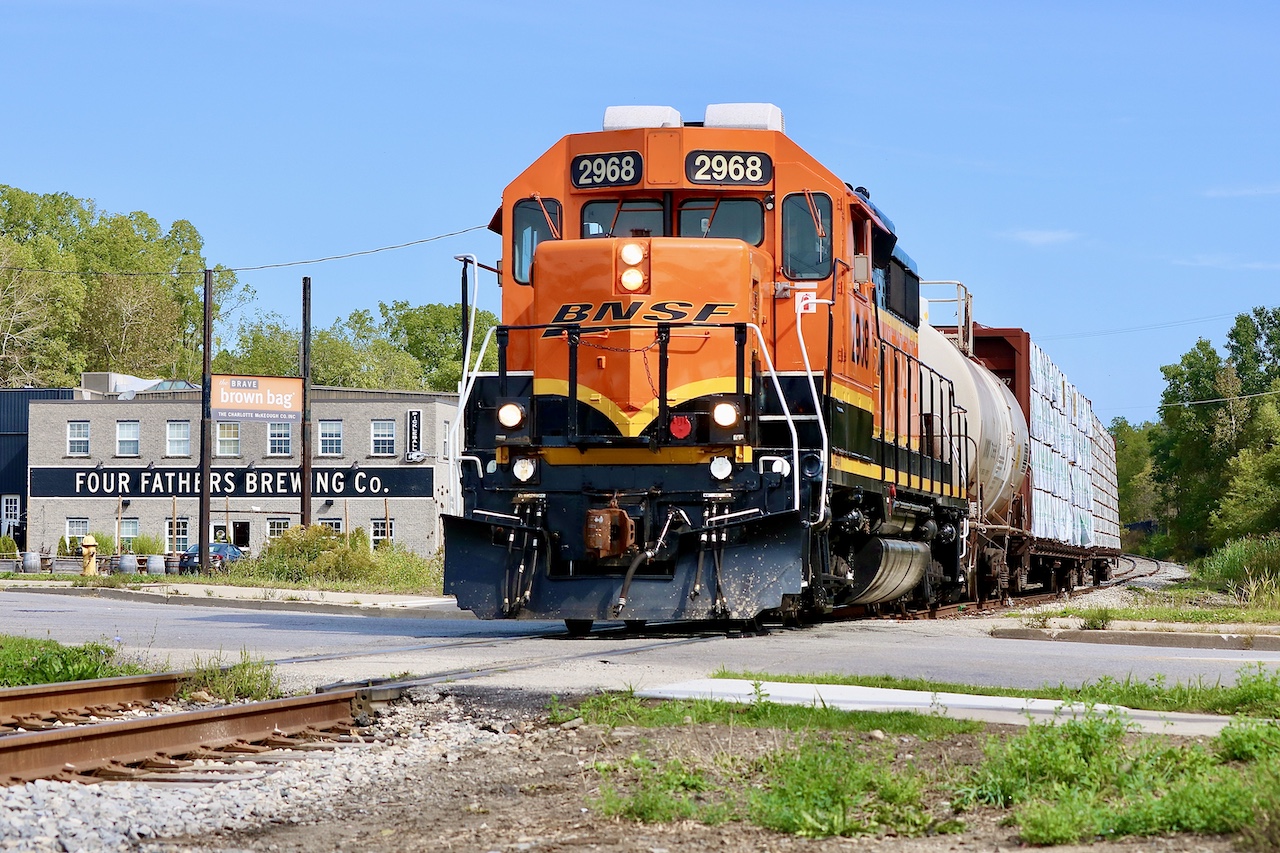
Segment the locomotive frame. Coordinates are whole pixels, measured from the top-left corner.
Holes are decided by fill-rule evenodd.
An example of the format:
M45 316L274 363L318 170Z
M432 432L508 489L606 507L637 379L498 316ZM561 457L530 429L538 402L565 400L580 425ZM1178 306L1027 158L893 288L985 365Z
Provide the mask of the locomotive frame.
M1058 584L1063 566L1076 573L1108 558L1086 548L1045 559L1024 525L990 523L973 470L978 454L954 381L920 358L920 276L888 220L864 190L843 182L784 134L780 110L769 104L709 106L704 122L684 122L669 108L609 108L603 132L566 135L507 186L491 227L503 236L501 323L475 348L468 331L459 413L450 440L458 490L445 520L445 591L482 618L563 619L572 631L586 631L595 620L814 619L845 605L875 609L1000 596L1032 582ZM497 348L498 370L477 369L488 349Z

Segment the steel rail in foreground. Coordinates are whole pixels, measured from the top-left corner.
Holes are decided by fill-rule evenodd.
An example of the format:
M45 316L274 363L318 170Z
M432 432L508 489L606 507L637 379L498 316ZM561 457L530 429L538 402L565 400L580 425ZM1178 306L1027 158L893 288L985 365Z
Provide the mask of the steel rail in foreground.
M48 715L56 712L102 705L137 702L143 703L175 696L192 673L171 672L141 676L130 676L5 688L0 689L0 718L31 715Z
M291 735L310 729L324 729L351 722L356 691L350 690L155 717L0 737L0 770L11 783L51 778L63 773L86 774L114 763L125 764L139 762L158 755L182 755L200 748L216 748L242 741L260 741L275 735Z

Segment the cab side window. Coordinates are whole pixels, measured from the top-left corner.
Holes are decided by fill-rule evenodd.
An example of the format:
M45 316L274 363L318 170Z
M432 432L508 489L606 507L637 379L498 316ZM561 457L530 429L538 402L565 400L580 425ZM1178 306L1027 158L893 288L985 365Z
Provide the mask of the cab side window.
M513 267L512 274L517 284L530 284L532 262L537 245L545 240L559 239L561 231L561 204L554 199L523 199L515 204L513 211Z
M832 275L832 203L829 195L814 193L798 193L786 196L782 205L782 271L786 277L795 280L822 280Z

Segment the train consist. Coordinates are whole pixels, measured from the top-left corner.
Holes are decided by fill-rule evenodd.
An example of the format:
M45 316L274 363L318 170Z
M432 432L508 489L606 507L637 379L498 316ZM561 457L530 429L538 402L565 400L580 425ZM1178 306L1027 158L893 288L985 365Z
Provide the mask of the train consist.
M1083 397L1021 329L984 328L971 322L968 290L949 282L947 326L931 326L916 265L899 246L895 228L862 188L845 183L785 135L780 109L768 104L711 105L698 123L667 107L610 107L601 132L566 135L509 184L490 227L502 235L501 325L472 342L451 445L459 488L445 523L445 591L481 618L564 619L571 631L586 631L596 620L812 620L839 608L924 608L940 603L1000 598L1032 588L1065 590L1108 575L1119 553L1113 442ZM495 349L497 371L475 369ZM464 307L470 258L464 258Z

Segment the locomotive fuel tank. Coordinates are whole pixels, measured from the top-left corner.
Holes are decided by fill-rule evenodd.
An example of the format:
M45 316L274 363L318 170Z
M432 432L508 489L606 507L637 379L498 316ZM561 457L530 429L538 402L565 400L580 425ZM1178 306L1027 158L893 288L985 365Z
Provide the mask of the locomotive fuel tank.
M956 401L967 413L969 471L968 486L971 495L981 495L984 519L992 521L1003 519L1013 498L1022 488L1028 472L1030 439L1027 419L1011 391L986 367L965 357L955 345L933 326L923 321L919 329L920 360L954 382ZM963 433L958 429L953 431L959 441Z

